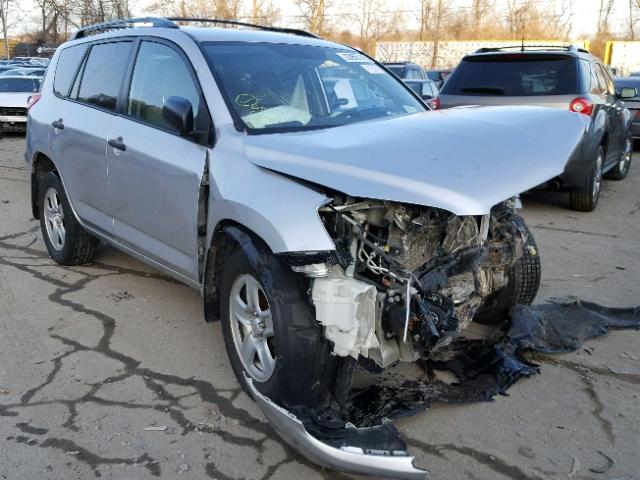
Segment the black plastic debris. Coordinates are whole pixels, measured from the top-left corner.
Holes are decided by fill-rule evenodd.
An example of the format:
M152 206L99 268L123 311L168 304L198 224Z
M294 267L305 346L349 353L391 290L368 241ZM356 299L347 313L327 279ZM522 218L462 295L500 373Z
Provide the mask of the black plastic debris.
M604 335L611 329L640 329L640 307L623 309L603 307L590 302L572 301L531 306L519 305L512 308L507 329L498 332L489 340L458 339L438 353L437 357L420 363L426 372L423 380L405 380L401 382L379 383L352 392L347 413L348 421L361 428L380 424L386 419L395 419L428 408L433 403L466 403L492 400L499 394L506 395L506 390L520 379L540 372L539 366L527 360L523 355L528 352L560 353L574 351L580 348L585 340ZM446 383L436 378L435 370L448 370L458 378L456 383Z

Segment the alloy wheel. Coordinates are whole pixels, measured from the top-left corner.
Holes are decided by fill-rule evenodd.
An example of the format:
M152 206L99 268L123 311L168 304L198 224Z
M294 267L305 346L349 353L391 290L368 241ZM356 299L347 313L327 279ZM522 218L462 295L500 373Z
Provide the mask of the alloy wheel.
M230 294L229 305L230 322L233 342L241 362L248 375L257 382L264 382L270 379L274 372L276 364L275 351L273 344L274 334L272 315L267 298L260 284L252 275L244 274L237 277L232 286Z
M44 213L46 229L49 241L55 250L62 250L65 244L66 231L64 219L64 212L58 191L51 187L46 191L44 198Z
M592 192L592 195L594 200L598 198L600 192L603 172L602 171L602 165L603 163L602 154L599 154L596 161L596 167L594 173Z

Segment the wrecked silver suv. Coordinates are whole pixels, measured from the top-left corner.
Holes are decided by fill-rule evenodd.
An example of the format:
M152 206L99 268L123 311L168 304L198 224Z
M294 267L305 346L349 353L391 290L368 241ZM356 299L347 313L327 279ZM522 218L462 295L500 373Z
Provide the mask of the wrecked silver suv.
M206 320L220 320L231 363L243 387L251 394L283 438L312 460L334 469L420 479L425 472L414 467L401 438L388 421L361 428L347 415L355 367L377 371L401 362L419 362L445 346L474 320L500 324L511 304L532 302L539 286L540 264L535 242L516 210L518 194L560 174L585 131L586 117L562 111L528 107L502 107L431 112L414 93L376 62L356 50L297 31L265 28L183 28L185 20L145 18L86 27L56 51L39 96L32 99L29 115L26 160L31 172L33 216L39 219L49 255L61 265L89 262L101 239L202 291Z

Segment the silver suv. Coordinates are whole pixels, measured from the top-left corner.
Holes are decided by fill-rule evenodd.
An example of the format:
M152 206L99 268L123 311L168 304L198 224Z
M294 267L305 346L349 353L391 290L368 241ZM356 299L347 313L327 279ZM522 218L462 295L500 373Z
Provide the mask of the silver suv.
M47 72L40 97L33 99L29 113L26 160L31 173L33 217L38 218L49 255L62 266L90 262L101 239L201 291L207 321L220 320L230 362L241 384L252 395L280 434L309 458L327 467L399 478L423 478L424 472L414 467L404 443L390 423L361 428L348 417L349 392L356 362L377 371L400 362L414 362L441 348L474 320L500 324L513 303L531 303L538 291L541 263L532 235L516 212L518 194L561 173L587 127L582 115L533 107L473 109L433 112L402 82L361 52L301 32L233 23L230 28L182 27L186 20L145 18L86 27L58 49Z

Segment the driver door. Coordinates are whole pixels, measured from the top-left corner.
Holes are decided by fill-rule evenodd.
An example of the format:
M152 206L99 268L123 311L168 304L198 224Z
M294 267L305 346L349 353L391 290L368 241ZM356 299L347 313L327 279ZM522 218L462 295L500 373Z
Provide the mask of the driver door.
M165 123L162 113L163 103L173 95L190 100L195 116L200 111L201 93L194 73L186 57L173 45L162 42L143 40L139 44L126 100L125 115L117 117L108 140L107 155L110 200L114 222L113 230L115 239L131 249L193 281L198 281L198 196L207 154L207 146L179 135Z

